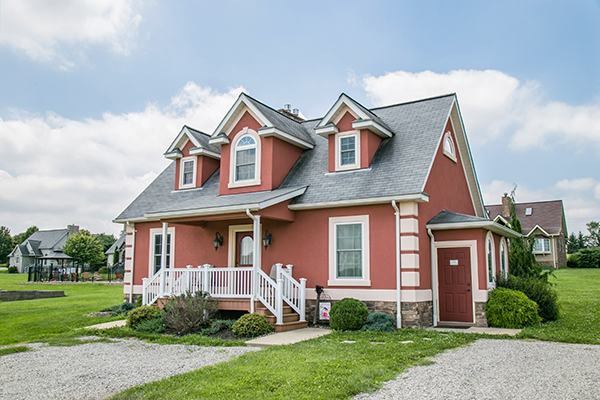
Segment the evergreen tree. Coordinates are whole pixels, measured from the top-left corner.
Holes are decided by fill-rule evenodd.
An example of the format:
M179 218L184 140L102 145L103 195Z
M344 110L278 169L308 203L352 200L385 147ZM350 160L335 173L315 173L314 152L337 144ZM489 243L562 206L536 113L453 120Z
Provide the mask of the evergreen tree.
M579 249L577 241L577 239L574 233L573 233L568 237L567 242L567 252L568 254L572 254L576 253Z
M541 266L538 264L533 253L533 240L526 242L523 237L517 237L519 238L512 239L509 254L509 263L510 273L512 276L523 277L539 277L542 270ZM513 197L511 204L511 225L512 229L519 233L522 233L521 225L516 213L515 202Z

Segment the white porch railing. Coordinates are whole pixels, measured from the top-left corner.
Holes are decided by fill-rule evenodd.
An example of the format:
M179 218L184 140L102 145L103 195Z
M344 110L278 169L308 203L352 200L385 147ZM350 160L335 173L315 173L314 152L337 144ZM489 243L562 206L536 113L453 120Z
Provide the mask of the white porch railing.
M152 278L143 278L143 288L142 301L144 305L153 304L158 298L183 294L187 291L193 293L199 291L207 292L211 297L230 298L247 298L252 300L253 271L252 267L234 268L215 268L208 264L196 267L160 269ZM276 318L277 324L283 324L283 304L284 300L300 317L300 321L305 321L305 279L301 278L299 283L291 276L291 266L282 269L282 264L276 264L277 270L277 279L273 280L259 268L256 280L257 287L256 297Z

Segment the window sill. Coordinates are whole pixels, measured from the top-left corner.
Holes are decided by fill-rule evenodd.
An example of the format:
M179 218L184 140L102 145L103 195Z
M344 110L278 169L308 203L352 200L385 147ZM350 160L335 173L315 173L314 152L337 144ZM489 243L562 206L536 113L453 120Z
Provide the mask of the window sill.
M327 283L328 286L371 286L371 281L369 280L359 279L355 280L349 279L338 279L334 280L328 280Z
M257 186L261 185L261 181L259 180L254 180L252 181L248 181L232 182L228 184L228 188L237 188L244 187Z

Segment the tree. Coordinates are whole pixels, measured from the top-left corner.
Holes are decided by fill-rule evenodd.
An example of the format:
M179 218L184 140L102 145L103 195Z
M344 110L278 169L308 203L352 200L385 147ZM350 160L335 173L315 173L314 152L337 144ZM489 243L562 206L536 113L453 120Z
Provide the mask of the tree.
M580 250L586 248L587 248L587 246L585 238L581 231L580 231L577 237L577 242L578 250Z
M31 236L31 235L39 230L37 226L30 226L25 232L21 233L18 234L13 237L14 245L22 244L25 240Z
M103 247L103 251L105 252L115 243L117 239L115 238L113 234L108 235L104 233L99 233L101 234L93 234Z
M517 237L519 238L512 239L509 254L509 266L511 275L519 277L539 277L541 273L542 269L538 262L537 262L533 253L533 240L526 242L523 237ZM511 203L511 225L512 229L519 233L522 233L521 225L516 213L514 196Z
M10 235L10 229L5 226L0 226L0 263L4 265L7 261L7 257L14 247L13 239Z
M586 225L589 235L585 235L585 240L588 247L591 248L600 247L600 223L595 221L589 221Z
M573 233L568 237L567 242L567 252L568 254L572 254L576 253L579 249L577 241L577 239L574 233Z
M95 236L91 235L89 231L85 230L81 230L76 234L68 238L63 248L64 253L78 260L80 264L88 264L92 266L102 265L105 259L102 245Z

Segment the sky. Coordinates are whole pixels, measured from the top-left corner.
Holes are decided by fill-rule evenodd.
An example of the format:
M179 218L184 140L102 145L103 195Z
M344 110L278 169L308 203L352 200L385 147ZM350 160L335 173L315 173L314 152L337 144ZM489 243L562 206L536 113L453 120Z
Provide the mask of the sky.
M42 229L57 229L73 223L94 233L118 234L122 226L111 221L171 162L162 155L184 124L211 134L242 91L277 109L289 103L307 118L321 118L343 92L369 108L456 92L485 204L495 204L516 185L517 202L563 199L569 232L586 231L585 223L600 218L600 1L371 1L205 1L183 2L127 0L75 0L56 2L37 0L1 0L0 5L0 225L8 226L14 236L33 224Z

